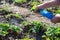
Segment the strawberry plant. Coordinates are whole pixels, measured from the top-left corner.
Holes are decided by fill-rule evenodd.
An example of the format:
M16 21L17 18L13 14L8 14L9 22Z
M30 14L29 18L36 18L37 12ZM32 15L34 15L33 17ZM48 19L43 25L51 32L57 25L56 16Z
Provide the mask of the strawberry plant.
M25 38L22 40L35 40L33 38L29 39L30 38Z
M28 29L29 29L28 32L29 34L31 30L33 32L35 33L38 33L40 30L41 29L46 25L42 22L40 21L33 21L32 23L28 21L24 21L22 24L26 27L24 27L25 31L24 32Z
M20 27L12 25L9 25L9 23L1 23L0 26L0 35L5 36L7 36L5 35L10 33L6 30L10 30L8 29L18 32L16 33L20 32Z
M23 21L22 24L23 26L30 25L31 25L31 22L27 21Z
M21 4L27 2L27 0L14 0L14 2Z
M9 12L10 8L10 5L6 4L8 5L4 5L4 7L2 7L2 9L8 12Z
M60 39L59 34L60 36L60 28L59 28L50 27L46 29L48 30L44 33L47 35L43 36L47 39L46 40L48 39L51 40L59 40Z
M19 26L11 25L10 25L9 29L10 29L18 33L19 33L21 28Z
M9 33L6 31L8 30L9 26L9 24L7 23L1 23L0 26L0 35L4 36Z
M37 0L32 0L28 3L33 6L35 5L39 5L41 3Z
M32 13L35 9L37 5L41 4L42 3L37 0L32 0L28 3L33 7L31 7L31 11Z
M23 21L22 23L23 27L24 25L23 32L25 32L30 34L30 31L33 26L33 24L31 22L27 21Z
M59 9L55 11L55 13L59 13L60 15L60 10Z
M8 18L13 17L18 17L16 18L20 19L23 17L21 15L17 14L9 14L4 17Z
M22 39L18 39L21 40L34 40L34 38L24 38Z
M60 7L50 7L52 8L47 8L47 10L53 12L54 15L59 14L60 14L60 9L57 9Z
M42 3L37 4L33 3L36 4L32 6L31 11L32 12L36 9L37 5L41 4Z
M39 21L34 21L33 23L34 25L33 32L38 33L39 33L40 30L44 27L45 27L45 24L43 22Z
M31 0L30 5L32 5L31 11L33 12L37 6L38 5L42 3L40 2L39 2L36 0Z
M35 10L36 6L35 4L31 9L31 13L32 12Z

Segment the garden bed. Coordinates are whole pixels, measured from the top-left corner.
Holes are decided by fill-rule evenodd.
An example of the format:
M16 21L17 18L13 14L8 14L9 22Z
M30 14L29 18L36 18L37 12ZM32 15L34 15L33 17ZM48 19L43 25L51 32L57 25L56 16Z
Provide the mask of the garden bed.
M60 24L54 24L54 23L51 23L51 21L48 19L44 17L42 15L31 12L31 7L33 10L34 8L32 8L34 6L34 4L38 5L38 4L40 4L40 2L35 0L35 1L29 0L29 1L27 1L27 2L25 1L25 2L19 3L17 2L17 4L16 4L16 1L15 4L12 3L12 4L8 4L7 2L6 4L2 4L2 5L0 5L0 40L60 40L60 36L59 35L60 35ZM59 13L60 11L59 10L56 11L56 10L47 9L56 13L58 12ZM17 4L18 4L18 5Z

